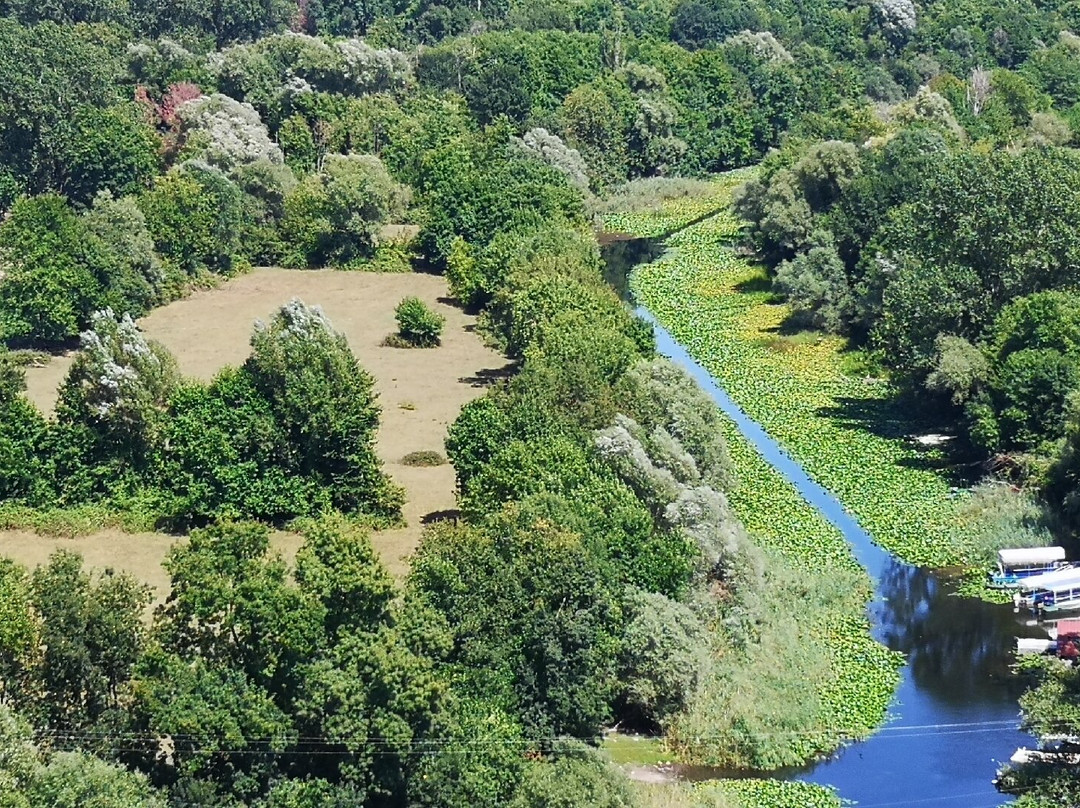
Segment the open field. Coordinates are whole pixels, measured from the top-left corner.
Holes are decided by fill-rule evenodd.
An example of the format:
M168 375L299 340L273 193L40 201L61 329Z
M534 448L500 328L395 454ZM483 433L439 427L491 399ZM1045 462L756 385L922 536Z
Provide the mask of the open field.
M183 374L208 381L224 366L241 364L249 353L248 342L254 320L267 319L276 307L294 298L323 307L336 329L344 333L362 365L375 377L382 409L377 449L388 473L407 490L404 514L408 526L374 534L373 541L391 572L401 575L407 567L407 558L419 541L424 521L456 507L452 466L410 466L400 462L407 453L429 450L442 452L446 430L465 403L482 393L486 384L505 370L506 358L486 347L473 332L474 318L446 302L447 288L442 277L419 274L377 274L357 272L260 269L229 281L216 289L199 292L151 313L140 323L149 337L163 343L176 357ZM16 532L0 533L0 552L33 565L46 557L54 545L77 547L92 566L111 565L134 572L156 587L160 585L158 563L174 538L154 535L130 535L109 531L75 540L49 539ZM401 349L382 346L383 338L396 330L393 308L406 295L418 296L447 318L442 346L434 349ZM57 390L73 358L61 355L43 367L27 368L27 396L43 411L52 412ZM279 539L284 550L289 542Z
M131 574L151 587L155 604L164 602L170 591L170 579L162 565L170 548L177 542L184 542L185 538L159 533L129 533L113 528L77 538L43 536L29 531L17 530L0 531L0 553L14 559L31 568L47 562L50 555L58 549L67 549L81 554L87 568L100 569L109 568ZM303 541L298 534L273 530L270 541L272 549L281 554L290 565Z

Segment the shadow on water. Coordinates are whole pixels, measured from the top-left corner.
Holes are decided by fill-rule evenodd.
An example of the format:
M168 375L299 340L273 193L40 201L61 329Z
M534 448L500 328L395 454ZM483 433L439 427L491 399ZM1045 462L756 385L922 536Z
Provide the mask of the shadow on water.
M908 661L886 725L870 739L847 747L828 760L817 762L797 772L775 772L774 776L802 779L836 787L842 797L869 806L925 804L941 808L980 808L1008 803L1011 798L998 793L991 782L1000 763L1006 761L1014 750L1032 739L1017 729L1020 683L1008 673L1016 636L1047 636L1040 628L1020 625L1010 607L957 596L948 582L924 570L900 562L879 547L830 493L817 484L757 423L750 419L655 319L647 310L640 308L636 312L655 327L658 351L684 368L715 401L759 452L795 486L801 495L844 534L854 554L876 583L877 596L869 608L875 637L889 648L905 653ZM678 773L689 779L718 776L715 771L686 768ZM848 414L861 428L873 422L874 412Z
M634 303L629 281L630 271L635 265L653 262L666 251L661 238L638 238L628 234L604 232L599 235L599 240L605 281L612 287L623 301L630 304Z
M768 276L760 275L741 282L735 285L735 289L741 293L747 294L772 293L772 282Z
M900 466L933 471L945 477L952 486L970 486L978 481L978 463L973 462L970 454L949 435L950 426L940 420L933 420L913 402L902 399L861 399L837 396L835 406L818 408L816 414L831 421L842 429L864 432L888 439L908 441L912 454L897 461ZM919 446L912 437L918 434L930 434L947 438L947 442L940 445Z

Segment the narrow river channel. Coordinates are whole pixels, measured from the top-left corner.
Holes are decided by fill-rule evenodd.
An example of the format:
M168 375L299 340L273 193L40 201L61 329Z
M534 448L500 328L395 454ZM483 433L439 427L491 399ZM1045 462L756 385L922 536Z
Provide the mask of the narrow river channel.
M842 798L855 801L863 808L912 805L929 808L987 808L1008 803L1011 799L997 792L991 778L1017 747L1031 744L1031 737L1019 731L1017 699L1023 687L1009 672L1016 636L1046 637L1045 631L1019 623L1011 608L951 594L949 583L927 571L902 563L880 548L831 494L814 482L792 458L729 398L704 368L641 306L637 313L654 325L658 351L682 366L719 405L757 450L795 486L801 495L841 531L875 583L877 596L869 608L876 638L891 649L902 652L908 660L886 724L868 740L851 745L829 759L795 771L774 772L773 776L811 781L836 787ZM627 274L634 265L655 259L660 251L656 241L605 242L606 273L619 293L628 294ZM716 775L688 768L681 773L690 780Z

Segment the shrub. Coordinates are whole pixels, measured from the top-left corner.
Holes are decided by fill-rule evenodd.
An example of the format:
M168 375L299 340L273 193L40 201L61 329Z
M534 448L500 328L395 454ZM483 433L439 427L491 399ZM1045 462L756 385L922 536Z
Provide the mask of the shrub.
M782 262L777 269L774 287L788 299L798 317L807 319L812 326L836 333L844 332L847 323L854 317L855 299L847 279L844 266L835 249L831 246L816 246L788 261Z
M377 156L348 154L328 156L319 172L306 178L286 197L281 228L285 243L292 247L283 260L287 265L295 267L320 266L329 264L348 265L370 256L374 250L376 235L381 225L403 214L409 199L408 189L393 180Z
M1053 523L1046 507L1029 492L1017 490L1005 483L987 480L975 487L970 497L957 514L956 542L965 548L967 557L974 563L991 564L995 561L997 550L1008 547L1028 547L1047 546L1054 543Z
M184 149L188 157L202 159L227 173L242 165L263 160L279 165L284 161L281 149L272 141L258 113L250 104L241 103L223 94L216 93L190 100L181 105L178 112L187 141Z
M432 467L442 465L446 463L446 458L440 453L435 451L425 450L408 453L402 458L401 463L406 466L425 467Z
M101 305L103 296L100 279L96 270L98 262L84 227L64 199L56 194L19 199L0 229L0 338L56 344L75 336L91 311Z
M632 808L636 803L627 778L617 767L603 759L597 752L579 744L567 744L563 754L551 761L535 762L526 771L522 782L513 801L509 803L510 808L561 808L565 806L590 806L594 808Z
M948 394L954 404L960 405L967 401L976 387L985 382L989 369L985 354L975 346L961 337L941 333L935 340L935 351L934 368L927 377L925 385L931 391L942 394Z
M140 197L139 203L158 252L184 274L193 277L207 271L217 274L228 275L244 266L240 241L243 215L243 195L239 188L217 169L205 163L192 161L175 168L158 179L153 189Z
M321 311L295 300L281 308L269 325L258 325L252 339L252 355L241 369L224 369L209 387L194 384L183 387L172 397L161 484L168 497L169 516L179 525L211 519L223 514L281 521L331 508L348 513L363 513L390 520L400 515L401 492L382 472L374 448L379 411L371 377L359 365L342 335L334 331Z
M174 358L162 346L146 340L129 315L118 317L109 309L92 314L90 329L82 334L82 347L60 389L54 438L56 453L53 463L64 497L71 501L81 501L106 491L117 493L126 482L138 487L138 475L146 473L163 420L167 403L179 380Z
M445 323L445 318L432 310L422 301L414 295L403 299L395 309L395 317L398 324L400 337L411 345L418 347L433 347L440 344L440 339Z
M621 701L630 713L630 718L650 729L661 728L693 698L704 676L704 672L709 662L707 633L704 625L686 605L675 602L662 595L631 588L627 592L624 605L627 621L620 660Z
M41 458L38 450L38 442L46 427L45 421L36 409L22 394L24 389L23 370L12 363L4 351L0 349L0 500L24 499L32 497L39 480Z
M616 690L616 661L622 626L618 599L606 574L579 536L543 520L527 518L511 505L494 517L490 530L439 523L426 534L413 561L411 582L423 599L455 628L456 646L453 660L477 671L478 682L487 696L505 698L518 708L527 738L544 739L567 734L582 738L595 738L610 716L609 703Z

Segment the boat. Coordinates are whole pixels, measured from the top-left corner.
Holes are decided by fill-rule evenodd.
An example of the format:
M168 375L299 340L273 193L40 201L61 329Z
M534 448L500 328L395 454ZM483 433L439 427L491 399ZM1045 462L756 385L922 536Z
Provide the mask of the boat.
M1071 563L1066 561L1064 548L1057 546L1050 547L1020 548L1002 549L998 551L998 565L990 580L991 585L1000 588L1016 588L1027 578L1054 571L1074 567Z
M1021 584L1014 595L1014 603L1016 607L1029 609L1035 613L1037 617L1044 614L1070 610L1080 609L1080 569L1073 568L1031 577Z
M1021 580L1014 588L1023 595L1042 589L1051 588L1060 584L1076 580L1080 575L1080 567L1064 567L1052 571L1030 576Z
M1041 737L1037 749L1020 748L1015 751L1009 761L1015 765L1022 766L1028 764L1051 764L1073 766L1080 765L1080 737L1064 734L1054 734Z

